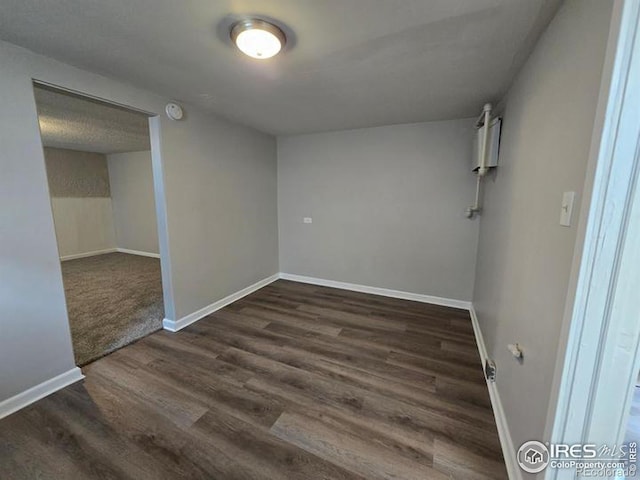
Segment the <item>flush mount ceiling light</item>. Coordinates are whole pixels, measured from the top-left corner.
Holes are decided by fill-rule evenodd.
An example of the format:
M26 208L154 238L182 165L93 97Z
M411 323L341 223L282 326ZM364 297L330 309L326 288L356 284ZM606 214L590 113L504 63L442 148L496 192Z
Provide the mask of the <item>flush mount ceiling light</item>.
M230 32L231 38L236 45L242 52L251 57L257 59L265 59L270 58L278 54L287 41L284 32L276 26L263 20L257 19L247 19L234 24Z

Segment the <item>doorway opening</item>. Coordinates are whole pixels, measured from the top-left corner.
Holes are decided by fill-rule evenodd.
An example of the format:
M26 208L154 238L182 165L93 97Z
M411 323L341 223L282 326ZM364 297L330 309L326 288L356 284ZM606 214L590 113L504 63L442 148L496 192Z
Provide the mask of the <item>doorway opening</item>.
M155 201L149 122L150 115L53 87L34 82L34 90L46 166L48 183L76 364L83 366L161 328L164 315L163 292Z

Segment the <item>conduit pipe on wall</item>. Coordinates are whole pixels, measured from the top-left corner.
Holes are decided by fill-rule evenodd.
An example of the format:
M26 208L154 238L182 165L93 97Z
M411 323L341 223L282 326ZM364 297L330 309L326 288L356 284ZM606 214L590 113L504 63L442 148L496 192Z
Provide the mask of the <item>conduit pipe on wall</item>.
M490 149L490 141L491 117L492 105L488 103L484 105L483 110L476 123L476 128L484 127L482 147L482 152L479 166L476 173L477 177L475 203L466 210L466 214L467 218L473 218L475 214L479 214L481 210L480 202L480 198L482 179L488 172L487 161Z

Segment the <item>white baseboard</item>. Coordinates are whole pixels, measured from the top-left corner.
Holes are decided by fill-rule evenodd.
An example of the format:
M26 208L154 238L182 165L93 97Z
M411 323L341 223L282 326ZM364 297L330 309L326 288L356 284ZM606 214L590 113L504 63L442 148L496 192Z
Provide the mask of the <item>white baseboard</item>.
M108 249L98 250L94 251L86 252L78 254L69 255L59 257L61 261L64 261L88 257L117 252L119 250L115 248L110 248Z
M336 281L285 273L280 273L280 278L285 280L335 288L383 296L396 298L444 306L462 309L469 310L471 306L471 302L467 301L413 293L395 290Z
M149 257L156 258L160 258L160 254L136 250L120 248L110 248L101 250L86 252L78 254L68 255L60 257L60 261L64 261L88 257L112 253L116 253L116 252L129 254Z
M117 248L116 251L120 253L124 253L129 254L143 256L155 258L160 258L160 254L158 253L154 253L136 250L120 248Z
M333 281L284 273L280 273L271 276L209 305L176 321L164 318L163 323L163 328L169 331L176 332L210 314L279 279L330 287L354 291L433 304L468 310L471 306L471 302L445 298L386 289Z
M163 323L163 329L173 332L176 332L216 311L221 309L230 304L279 279L279 274L275 274L251 285L222 299L211 304L176 321L164 318Z
M5 417L45 397L63 388L84 378L80 368L76 367L68 371L43 382L1 402L0 403L0 419Z
M510 480L523 480L522 472L517 463L516 453L504 410L497 387L496 383L487 381L487 385L498 432L507 472L508 476ZM469 309L472 321L473 328L481 360L483 370L488 355L480 327L475 309L472 304Z

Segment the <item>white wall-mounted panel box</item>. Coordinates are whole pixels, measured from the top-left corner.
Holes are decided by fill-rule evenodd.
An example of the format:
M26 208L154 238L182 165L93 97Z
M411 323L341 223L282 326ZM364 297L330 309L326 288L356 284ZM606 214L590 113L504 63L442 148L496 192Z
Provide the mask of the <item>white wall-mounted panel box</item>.
M497 117L491 120L489 130L489 150L485 167L490 168L498 166L498 158L501 127L501 117ZM482 161L482 156L484 151L485 125L476 129L473 145L472 171L476 171L480 168Z

